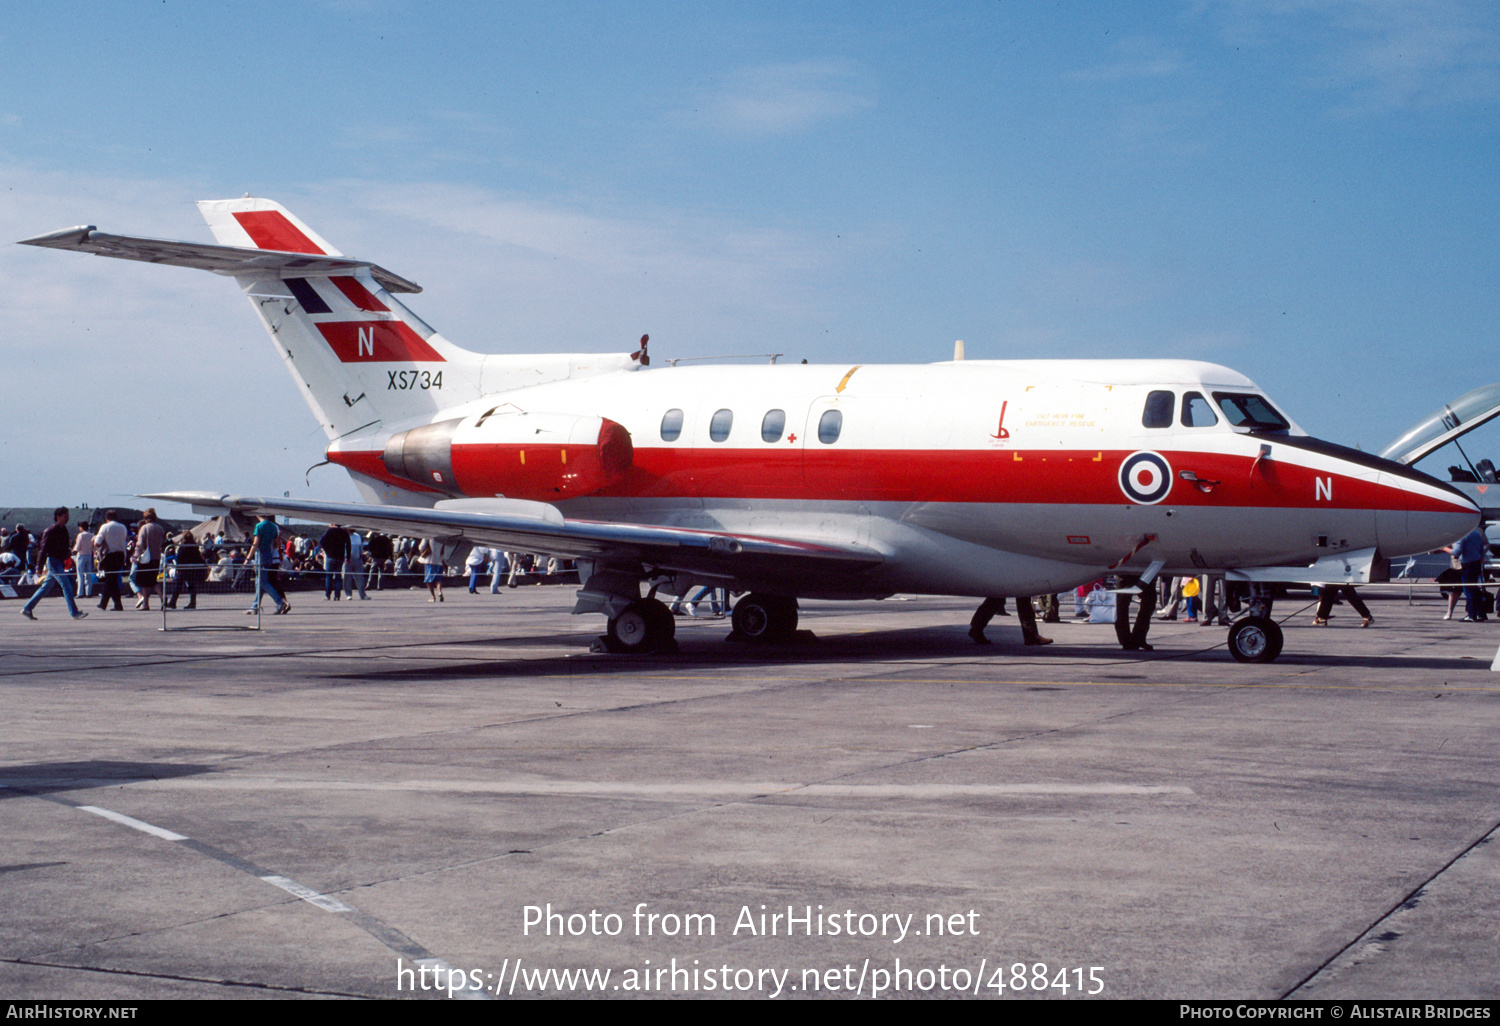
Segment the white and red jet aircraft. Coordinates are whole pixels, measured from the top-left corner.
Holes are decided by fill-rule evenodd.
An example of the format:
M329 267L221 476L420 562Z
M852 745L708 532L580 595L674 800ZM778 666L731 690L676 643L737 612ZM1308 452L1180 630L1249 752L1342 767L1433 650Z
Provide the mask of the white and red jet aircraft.
M347 469L367 503L356 504L189 493L154 495L208 509L285 515L578 558L583 583L574 612L604 612L611 649L652 652L670 644L674 618L656 597L708 584L745 592L733 611L741 636L776 640L796 629L798 597L877 598L900 592L979 596L1052 594L1116 572L1128 575L1219 573L1249 581L1367 582L1386 559L1449 544L1479 522L1476 505L1454 488L1406 466L1307 436L1242 375L1218 365L1176 360L952 362L912 366L873 365L645 368L646 354L485 355L456 348L393 297L420 287L371 263L346 257L274 201L249 198L199 203L218 246L120 236L81 226L26 240L25 244L204 269L234 278L266 325L277 351L328 437L327 459ZM1275 659L1281 631L1267 616L1250 616L1231 628L1230 649L1243 662Z

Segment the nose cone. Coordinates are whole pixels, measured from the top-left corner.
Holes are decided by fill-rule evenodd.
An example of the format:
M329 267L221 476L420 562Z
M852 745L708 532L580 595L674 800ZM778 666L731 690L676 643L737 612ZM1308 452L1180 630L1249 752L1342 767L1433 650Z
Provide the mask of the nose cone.
M1459 539L1480 523L1480 510L1468 497L1444 483L1401 464L1392 463L1380 473L1381 493L1389 497L1377 511L1377 538L1381 553L1390 558L1432 551Z

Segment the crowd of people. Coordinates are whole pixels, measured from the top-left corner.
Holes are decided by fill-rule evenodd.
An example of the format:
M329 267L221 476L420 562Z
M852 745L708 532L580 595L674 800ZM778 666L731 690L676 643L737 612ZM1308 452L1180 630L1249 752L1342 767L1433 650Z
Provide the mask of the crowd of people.
M144 510L138 524L125 523L114 509L106 511L97 531L83 523L70 535L68 508L54 510L54 523L38 536L21 523L11 530L0 527L0 584L39 584L21 612L30 620L40 600L57 589L74 620L86 617L76 599L98 597L98 609L122 611L126 589L134 596L136 609L149 611L160 586L160 600L169 608L195 609L201 589L253 592L250 614L259 612L263 595L273 598L278 615L291 611L283 592L321 584L325 600L368 599L367 589L425 587L429 602L442 602L445 578L467 576L468 593L477 594L485 576L492 594L525 580L554 579L575 569L569 560L478 546L471 548L461 569L448 566L441 548L428 539L363 533L333 523L318 536L283 531L270 516L261 516L249 538L231 543L221 531L200 541L190 530L171 537L153 509ZM1202 626L1225 625L1251 598L1252 585L1226 580L1221 574L1196 577L1161 577L1144 585L1129 575L1084 585L1072 592L1075 618L1114 623L1119 642L1127 650L1152 650L1146 639L1152 619L1177 620L1181 611ZM1449 602L1445 619L1452 619L1460 593L1465 597L1465 622L1483 622L1494 609L1494 598L1483 586L1483 562L1489 551L1484 530L1477 528L1445 550L1451 557L1450 569L1437 580ZM1026 645L1050 645L1037 623L1060 622L1059 595L1016 598L1016 611ZM1336 602L1346 601L1368 628L1374 618L1351 585L1321 585L1314 625L1326 626ZM730 595L705 587L694 599L673 603L675 615L693 615L706 604L716 617L728 613ZM978 644L990 644L984 629L995 615L1007 615L1005 596L986 598L972 618L968 635ZM1140 603L1132 624L1131 601Z
M492 594L505 587L561 579L576 569L572 562L554 557L475 546L460 567L448 564L441 549L427 539L359 532L334 524L319 534L299 534L280 528L271 517L262 517L248 538L230 541L222 531L199 539L190 530L170 535L152 508L143 512L136 523L125 522L116 510L107 510L96 530L85 523L70 531L68 509L54 510L54 524L38 536L19 523L12 531L0 527L0 584L39 585L21 612L30 619L42 597L61 590L70 614L80 620L89 614L77 608L77 598L98 599L98 609L124 611L124 598L133 596L136 610L149 611L154 598L175 609L197 609L200 591L252 593L250 612L259 612L262 596L272 597L277 614L290 611L284 592L322 588L325 600L367 599L369 590L425 587L432 602L441 602L444 580L467 578L469 592L476 595L484 577Z

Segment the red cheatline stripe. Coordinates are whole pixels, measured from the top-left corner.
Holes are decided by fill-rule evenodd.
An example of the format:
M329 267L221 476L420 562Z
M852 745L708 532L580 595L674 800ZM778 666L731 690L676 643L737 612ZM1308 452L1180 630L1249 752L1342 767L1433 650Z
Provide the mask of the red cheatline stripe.
M617 497L702 497L804 501L902 501L1079 505L1130 505L1116 477L1126 451L990 450L819 450L654 448L636 447L631 468L622 480L594 494ZM1274 467L1263 461L1252 482L1249 457L1217 454L1163 452L1173 466L1219 482L1208 494L1177 478L1163 503L1178 507L1392 509L1451 513L1458 504L1366 480L1278 462ZM464 444L453 447L452 460L461 486L468 482L514 498L557 500L564 468L556 446ZM1319 500L1318 480L1332 481L1333 501ZM349 465L354 454L340 453L335 461ZM524 471L518 456L521 449L528 451Z
M313 254L324 254L324 250L318 246L279 211L249 211L232 213L234 217L251 238L258 248L272 250Z

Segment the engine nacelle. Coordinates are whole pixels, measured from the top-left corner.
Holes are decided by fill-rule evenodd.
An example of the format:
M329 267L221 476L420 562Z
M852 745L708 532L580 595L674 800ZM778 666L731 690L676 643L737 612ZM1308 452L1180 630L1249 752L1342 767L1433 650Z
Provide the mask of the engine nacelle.
M633 466L633 443L625 427L606 418L552 413L526 413L512 408L492 410L480 415L425 425L391 436L380 458L388 475L454 496L500 496L546 501L585 496L621 481Z

